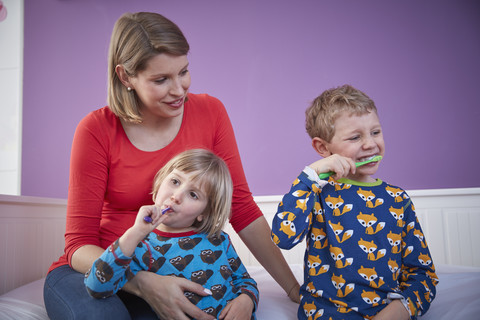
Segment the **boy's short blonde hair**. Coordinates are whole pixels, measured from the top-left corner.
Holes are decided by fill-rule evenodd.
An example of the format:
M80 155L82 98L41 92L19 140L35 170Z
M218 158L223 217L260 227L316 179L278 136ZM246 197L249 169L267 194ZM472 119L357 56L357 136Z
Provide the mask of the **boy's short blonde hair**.
M111 37L108 58L108 101L109 107L115 115L127 121L136 122L142 122L138 98L134 90L130 91L123 85L116 72L116 65L122 65L127 75L132 77L137 75L138 72L144 70L149 60L156 55L164 53L175 56L181 56L186 55L189 51L189 45L184 35L178 26L174 23L160 14L149 12L138 12L136 13L127 13L121 16L115 24Z
M233 184L228 167L223 160L210 151L202 149L192 149L183 152L174 157L163 167L158 171L154 179L153 190L153 198L154 200L164 179L175 169L185 173L195 173L193 177L193 181L198 181L205 191L208 199L207 205L203 213L204 219L200 222L196 221L193 226L200 232L206 233L209 236L219 236L219 235L231 213L231 209L233 189Z
M355 115L362 115L371 112L378 113L374 101L361 91L349 85L344 85L339 87L329 89L325 91L313 101L311 105L306 111L306 131L312 139L316 137L320 138L329 143L335 134L335 129L334 124L339 115L344 112Z

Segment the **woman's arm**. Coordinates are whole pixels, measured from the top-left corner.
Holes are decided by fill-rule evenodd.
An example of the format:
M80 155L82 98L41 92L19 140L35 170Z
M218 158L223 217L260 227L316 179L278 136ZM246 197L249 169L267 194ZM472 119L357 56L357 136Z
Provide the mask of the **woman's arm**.
M93 245L84 245L75 251L72 256L71 261L71 265L74 270L81 273L86 273L92 266L93 262L101 256L105 250L100 247Z
M240 237L255 257L269 273L274 279L285 291L292 301L299 303L300 302L299 291L299 284L292 272L279 248L275 245L271 239L271 230L265 218L262 216L257 219L238 233Z
M94 116L89 115L80 122L76 129L72 145L70 164L69 183L65 239L65 251L68 261L74 270L84 273L91 267L93 263L104 251L100 246L100 237L99 233L103 202L108 178L108 156L106 150L107 139L98 130L99 126Z

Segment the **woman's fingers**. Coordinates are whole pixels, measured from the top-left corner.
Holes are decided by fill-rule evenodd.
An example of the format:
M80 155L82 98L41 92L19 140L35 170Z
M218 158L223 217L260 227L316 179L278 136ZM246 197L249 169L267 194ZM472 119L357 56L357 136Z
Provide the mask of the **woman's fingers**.
M142 283L142 298L148 302L160 318L171 320L189 320L189 316L201 320L211 320L215 318L204 312L188 300L183 292L193 292L202 296L208 295L202 286L186 279L179 278L172 276L162 276L146 271L148 279Z

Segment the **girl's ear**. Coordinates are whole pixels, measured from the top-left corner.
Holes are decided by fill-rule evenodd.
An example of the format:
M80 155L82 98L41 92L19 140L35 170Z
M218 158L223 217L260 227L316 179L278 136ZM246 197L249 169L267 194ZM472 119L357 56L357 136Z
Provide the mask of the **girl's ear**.
M331 155L332 154L328 149L328 143L322 139L318 137L316 137L312 139L312 145L314 149L318 154L324 158L325 158Z
M122 83L125 87L131 87L133 90L133 87L130 81L130 77L127 74L123 66L124 65L118 65L115 67L115 71L118 77Z
M204 217L201 213L198 217L197 215L197 218L196 218L198 222L204 221L203 220Z

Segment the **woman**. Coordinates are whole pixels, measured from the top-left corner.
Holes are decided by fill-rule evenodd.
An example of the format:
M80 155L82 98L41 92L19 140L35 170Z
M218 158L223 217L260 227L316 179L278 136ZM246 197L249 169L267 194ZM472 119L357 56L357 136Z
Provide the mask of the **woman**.
M213 97L188 93L190 82L187 56L189 45L181 31L174 23L159 14L144 12L124 15L116 22L112 35L109 52L109 73L108 106L92 112L81 121L76 130L71 155L65 254L51 266L44 288L44 298L49 317L53 319L85 318L118 319L159 317L163 319L211 319L211 317L189 302L182 292L189 291L204 295L202 286L184 279L158 275L144 271L140 272L116 295L104 300L91 300L83 286L83 275L108 246L134 223L136 214L141 206L151 204L151 182L155 174L170 158L187 149L200 148L209 149L224 159L229 167L234 184L231 224L252 253L294 301L299 301L298 284L279 250L270 239L270 228L250 193L243 171L232 127L225 109L221 102Z

